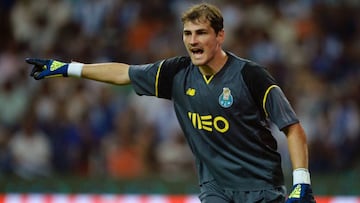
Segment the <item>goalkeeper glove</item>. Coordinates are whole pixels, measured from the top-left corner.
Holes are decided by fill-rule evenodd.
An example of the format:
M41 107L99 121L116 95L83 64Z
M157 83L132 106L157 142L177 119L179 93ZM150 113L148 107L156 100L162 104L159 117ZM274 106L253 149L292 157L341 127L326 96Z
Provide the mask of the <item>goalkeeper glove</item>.
M292 190L286 202L287 203L314 203L316 202L313 195L312 189L310 183L310 174L308 170L304 168L301 168L294 170L293 174L294 182L293 180L294 186L293 184Z
M57 77L61 77L76 76L80 78L83 65L82 63L66 63L50 59L44 59L28 58L27 57L26 62L34 66L31 72L30 76L34 77L34 79L39 80L44 78Z

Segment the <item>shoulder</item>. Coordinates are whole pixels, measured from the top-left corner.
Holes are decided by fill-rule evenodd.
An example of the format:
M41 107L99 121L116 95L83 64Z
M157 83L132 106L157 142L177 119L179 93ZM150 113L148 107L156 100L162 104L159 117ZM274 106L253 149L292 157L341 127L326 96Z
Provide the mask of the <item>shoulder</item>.
M185 68L191 65L191 61L190 57L186 56L177 56L175 57L169 58L162 61L162 66L166 66L167 67L169 66L173 68Z
M189 57L183 56L177 56L172 58L162 59L157 61L153 63L144 64L140 64L138 65L134 64L130 65L129 71L129 75L132 76L138 74L143 75L144 73L145 72L151 75L152 74L175 74L181 69L188 67L191 63L191 61Z
M176 75L179 71L184 70L192 65L190 57L184 56L178 56L176 57L170 58L163 60L159 66L159 74L161 75L172 76Z
M242 78L249 89L253 92L257 92L261 94L269 87L272 85L276 85L277 83L275 79L271 75L266 67L256 62L247 59L241 58L235 55L230 53L230 56L238 63L241 67L240 71L241 73Z
M226 53L228 54L231 66L241 71L242 74L248 74L258 70L266 67L264 67L257 63L248 59L242 58L238 56L233 53L229 52ZM239 68L240 66L240 70Z
M259 80L263 79L270 80L274 80L274 79L271 75L266 67L262 65L250 60L242 59L243 63L244 63L241 73L245 81Z

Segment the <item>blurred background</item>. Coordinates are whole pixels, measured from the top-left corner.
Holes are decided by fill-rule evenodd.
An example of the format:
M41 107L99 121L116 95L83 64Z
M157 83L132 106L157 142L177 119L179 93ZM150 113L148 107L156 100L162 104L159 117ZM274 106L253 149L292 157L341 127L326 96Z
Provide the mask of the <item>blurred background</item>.
M0 0L0 193L78 193L157 194L198 194L198 189L192 156L176 120L170 101L148 97L140 97L134 94L131 86L120 87L82 79L68 78L56 78L49 80L36 81L29 77L31 67L23 61L28 57L51 58L67 62L74 61L89 63L114 61L135 64L148 63L177 55L186 55L182 42L182 25L180 19L181 14L188 6L201 1L177 0ZM264 64L278 81L299 116L308 136L311 172L314 192L317 196L360 195L360 189L360 1L356 0L262 0L221 0L209 1L219 6L223 12L226 37L224 48L242 57ZM287 186L292 185L291 167L284 135L274 126L273 131L279 142L279 150L282 154Z

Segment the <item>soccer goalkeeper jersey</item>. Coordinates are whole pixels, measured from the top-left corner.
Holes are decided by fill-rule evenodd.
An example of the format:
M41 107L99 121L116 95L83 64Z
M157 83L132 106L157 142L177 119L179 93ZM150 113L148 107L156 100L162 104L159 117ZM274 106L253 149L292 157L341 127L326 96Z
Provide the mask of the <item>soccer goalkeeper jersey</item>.
M238 190L248 190L263 189L284 184L281 166L281 157L277 150L277 143L269 129L269 121L273 122L281 129L289 125L299 122L291 106L273 77L267 72L265 68L253 62L238 57L228 52L228 59L223 68L213 76L203 76L198 67L192 64L189 57L176 57L144 65L130 65L129 75L133 86L137 94L169 99L173 101L176 114L191 149L195 156L198 175L200 184L213 180L223 187Z

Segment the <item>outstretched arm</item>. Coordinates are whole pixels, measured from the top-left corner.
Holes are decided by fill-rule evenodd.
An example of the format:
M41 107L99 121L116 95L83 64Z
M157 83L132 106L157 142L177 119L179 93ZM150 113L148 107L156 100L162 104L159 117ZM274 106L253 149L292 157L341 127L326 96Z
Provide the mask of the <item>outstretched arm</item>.
M80 77L98 81L103 82L120 85L125 85L130 83L130 79L128 74L129 68L129 64L119 63L96 63L92 64L72 63L66 63L50 59L43 59L27 58L26 62L34 66L30 75L38 80L46 78L57 77L66 77L70 76L75 77Z
M130 83L130 79L128 74L129 66L128 64L120 63L97 63L95 64L84 64L82 68L81 75L82 78L85 78L98 81L103 82L119 85L123 85L128 84Z

